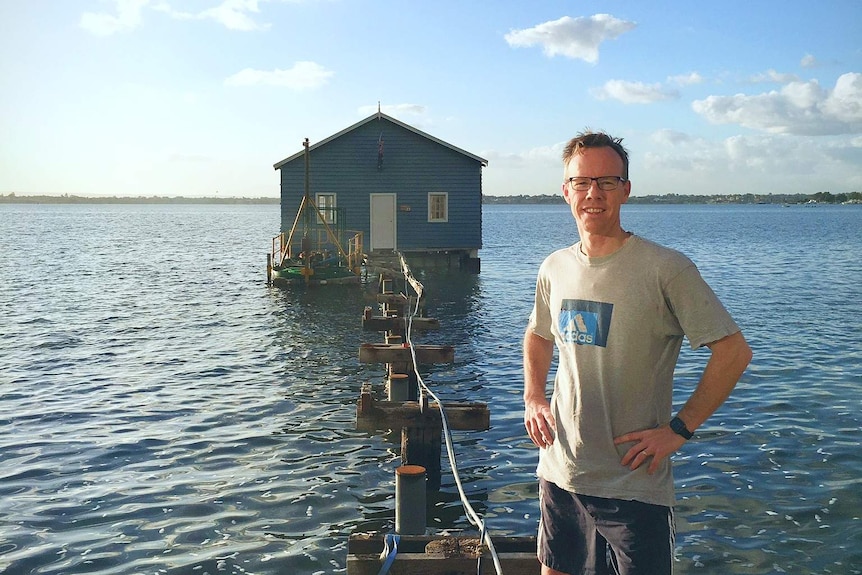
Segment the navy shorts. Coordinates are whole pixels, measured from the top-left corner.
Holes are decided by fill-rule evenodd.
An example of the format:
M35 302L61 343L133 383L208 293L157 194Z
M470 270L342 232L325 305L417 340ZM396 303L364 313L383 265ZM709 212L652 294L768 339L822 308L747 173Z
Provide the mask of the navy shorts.
M550 482L540 479L539 486L541 517L538 536L538 558L541 563L555 570L574 575L671 575L672 561L675 535L672 508L635 501L612 499L580 495L562 489Z

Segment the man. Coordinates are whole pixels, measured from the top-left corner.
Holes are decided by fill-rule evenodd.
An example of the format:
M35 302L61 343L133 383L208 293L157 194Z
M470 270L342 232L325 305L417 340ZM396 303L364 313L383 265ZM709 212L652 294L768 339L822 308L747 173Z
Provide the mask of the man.
M538 553L543 575L608 573L661 575L671 573L674 539L673 513L674 495L670 458L726 399L753 357L740 330L688 257L648 241L622 229L619 210L631 194L627 153L620 140L603 133L584 132L570 141L563 152L564 171L563 194L577 225L580 241L547 257L539 270L534 307L524 336L525 426L532 441L541 449L538 468L541 513ZM707 345L711 354L697 388L676 415L672 415L672 378L684 335L695 349ZM551 402L546 398L546 381L557 345L558 364Z

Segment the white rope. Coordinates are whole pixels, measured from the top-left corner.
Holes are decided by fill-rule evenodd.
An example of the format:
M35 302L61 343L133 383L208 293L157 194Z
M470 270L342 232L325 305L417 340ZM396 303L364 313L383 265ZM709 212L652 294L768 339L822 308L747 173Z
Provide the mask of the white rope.
M470 503L463 488L459 474L454 452L453 442L446 414L442 402L425 383L418 371L418 364L414 347L411 337L413 317L418 313L421 298L424 288L421 283L413 277L403 257L400 256L402 271L406 280L417 294L415 307L408 316L406 335L406 342L409 348L413 362L413 368L421 391L426 393L437 403L440 413L447 452L450 465L464 510L470 523L477 527L480 533L480 539L484 540L487 545L494 564L497 575L503 575L502 568L491 537L486 528L485 523L476 512ZM421 396L418 401L422 402Z

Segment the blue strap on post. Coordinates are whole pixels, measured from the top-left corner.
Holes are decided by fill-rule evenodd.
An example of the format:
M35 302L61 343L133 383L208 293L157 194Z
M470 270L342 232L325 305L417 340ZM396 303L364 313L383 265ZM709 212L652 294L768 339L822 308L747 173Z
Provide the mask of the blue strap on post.
M387 534L385 538L385 545L383 554L387 555L386 559L377 575L386 575L389 571L396 557L398 544L400 540L400 536L396 534Z

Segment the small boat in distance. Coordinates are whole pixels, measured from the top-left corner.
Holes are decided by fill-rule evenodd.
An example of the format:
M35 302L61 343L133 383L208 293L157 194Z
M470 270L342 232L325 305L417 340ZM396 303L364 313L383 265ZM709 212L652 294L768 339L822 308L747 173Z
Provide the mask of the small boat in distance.
M309 141L306 137L303 143L305 150L305 180L304 195L289 233L282 232L273 238L268 275L268 280L275 285L317 285L355 283L359 282L363 260L363 235L361 231L351 231L343 229L346 220L342 209L317 206L310 191L309 178L310 164Z

